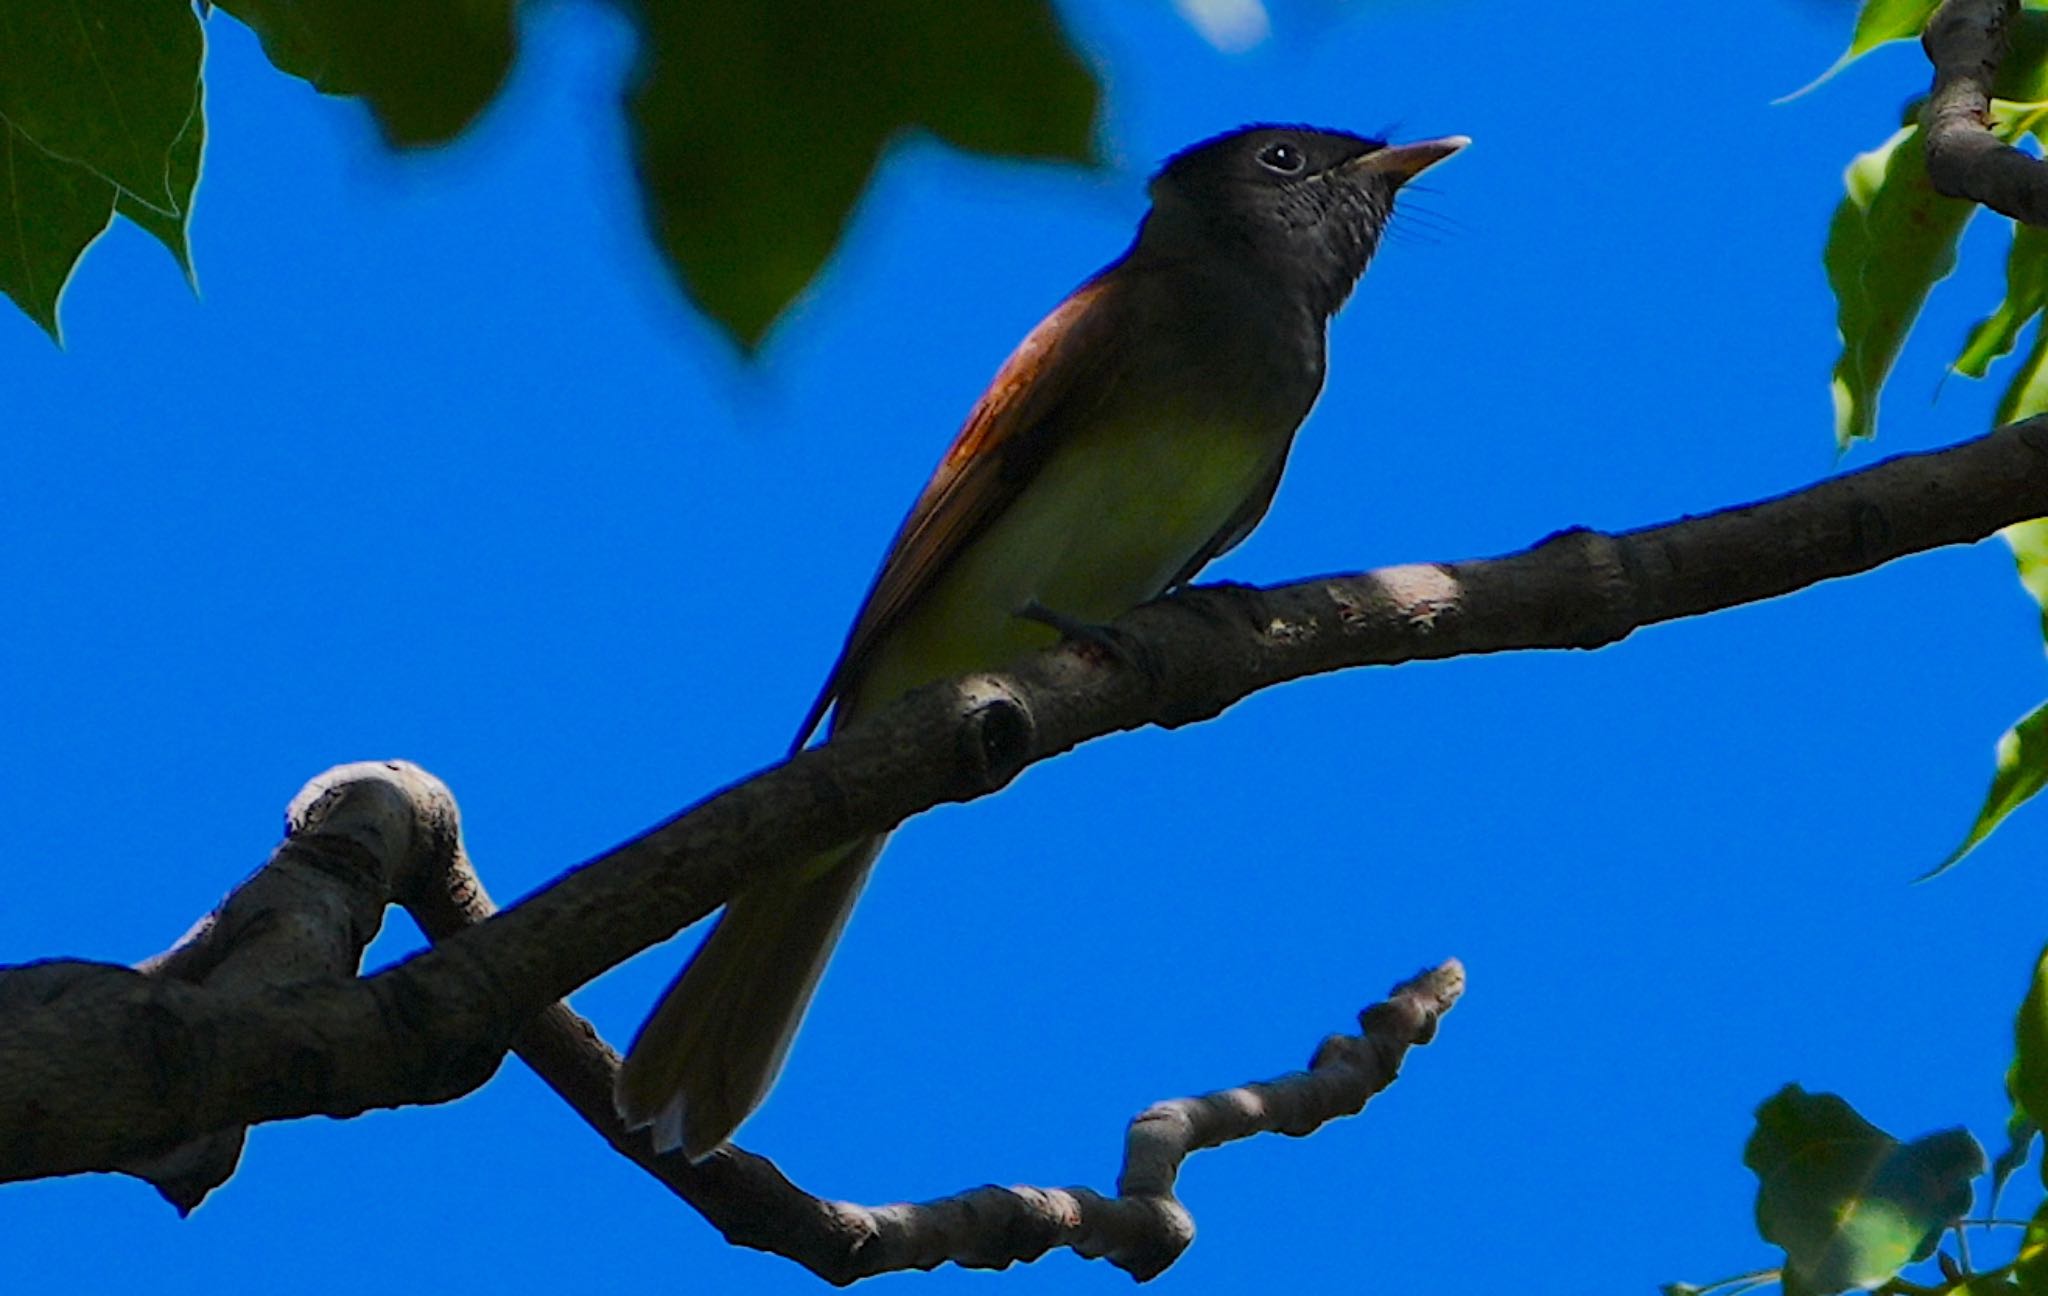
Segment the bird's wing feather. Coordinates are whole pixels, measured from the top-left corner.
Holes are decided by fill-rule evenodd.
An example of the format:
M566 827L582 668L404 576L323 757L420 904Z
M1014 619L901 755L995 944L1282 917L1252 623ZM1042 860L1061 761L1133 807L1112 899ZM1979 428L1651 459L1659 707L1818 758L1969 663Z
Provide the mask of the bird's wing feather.
M896 535L834 667L807 714L791 750L801 748L837 701L847 695L885 637L932 587L943 571L1029 483L1059 438L1059 430L1080 420L1114 387L1116 358L1122 351L1115 337L1134 273L1128 265L1120 276L1098 275L1069 296L1018 345L976 405Z

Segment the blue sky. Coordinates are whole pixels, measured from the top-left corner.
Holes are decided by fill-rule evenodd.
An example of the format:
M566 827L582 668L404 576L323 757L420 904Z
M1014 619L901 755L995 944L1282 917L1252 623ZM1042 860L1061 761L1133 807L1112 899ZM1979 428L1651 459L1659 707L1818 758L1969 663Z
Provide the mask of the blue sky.
M1812 96L1775 108L1846 43L1844 8L1766 0L1695 6L1653 25L1632 4L1274 3L1274 36L1247 54L1213 50L1162 2L1061 6L1106 86L1101 173L969 159L915 138L891 151L836 260L748 366L678 300L642 238L612 104L630 49L623 25L593 3L539 6L510 93L457 149L417 158L382 153L360 111L272 73L232 19L209 22L209 151L194 235L202 297L137 230L118 229L93 251L65 304L68 352L1 312L0 741L0 957L140 958L165 946L267 852L299 783L341 760L404 755L451 783L486 881L506 900L780 753L829 662L901 511L1008 347L1074 283L1123 248L1156 159L1198 137L1255 118L1476 138L1431 180L1332 333L1331 378L1267 523L1213 574L1251 582L1516 549L1563 525L1634 526L1793 488L1835 470L1826 380L1836 341L1818 248L1848 158L1883 139L1927 73L1914 47L1884 49ZM1508 656L1350 673L1270 690L1203 727L1116 737L1035 769L997 799L928 814L898 835L867 894L778 1089L743 1139L822 1195L870 1201L928 1197L986 1181L1109 1186L1125 1119L1152 1100L1286 1071L1395 979L1451 953L1470 965L1471 995L1368 1113L1303 1141L1268 1138L1199 1156L1181 1181L1200 1236L1163 1288L1234 1293L1317 1283L1415 1290L1642 1291L1768 1264L1739 1157L1754 1105L1788 1080L1839 1092L1901 1136L1960 1122L1995 1137L2012 1012L2039 947L2048 816L2024 811L1953 876L1911 887L1969 823L2000 731L2048 692L2035 609L1994 541L1580 653ZM0 1278L32 1291L301 1290L817 1290L787 1261L737 1251L596 1140L517 1063L457 1105L259 1129L238 1177L185 1222L132 1180L81 1179L0 1189ZM1894 378L1875 455L1948 443L1984 429L1995 391L1939 375L1968 322L1999 297L2001 230L1982 217ZM891 1276L875 1290L1123 1291L1122 1274L1061 1255L1018 1273ZM622 1043L689 947L685 937L582 990L574 1003ZM372 955L385 962L418 942L399 916Z

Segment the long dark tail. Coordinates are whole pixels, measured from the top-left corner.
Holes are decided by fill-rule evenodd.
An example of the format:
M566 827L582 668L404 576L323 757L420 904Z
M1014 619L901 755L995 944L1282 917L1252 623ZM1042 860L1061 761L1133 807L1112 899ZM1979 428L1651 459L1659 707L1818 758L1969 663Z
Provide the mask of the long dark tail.
M886 837L852 843L782 876L764 880L736 896L640 1030L617 1077L614 1102L629 1128L651 1127L657 1151L680 1149L694 1162L720 1146L762 1101L778 1074L826 964Z

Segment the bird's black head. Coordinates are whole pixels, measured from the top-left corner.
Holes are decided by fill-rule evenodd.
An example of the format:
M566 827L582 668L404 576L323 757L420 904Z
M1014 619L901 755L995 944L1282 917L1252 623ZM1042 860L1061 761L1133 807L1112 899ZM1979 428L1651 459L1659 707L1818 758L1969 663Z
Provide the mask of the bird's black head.
M1141 235L1141 245L1161 254L1225 254L1301 293L1324 316L1335 312L1362 274L1391 215L1397 190L1418 173L1462 148L1468 140L1454 136L1401 145L1341 131L1293 125L1251 125L1199 142L1170 157L1150 186L1153 207Z

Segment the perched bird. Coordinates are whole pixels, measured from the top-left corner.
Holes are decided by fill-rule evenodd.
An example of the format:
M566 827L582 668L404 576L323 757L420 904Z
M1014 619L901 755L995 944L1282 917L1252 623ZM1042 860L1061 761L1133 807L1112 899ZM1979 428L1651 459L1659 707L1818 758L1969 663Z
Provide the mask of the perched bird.
M1310 126L1256 125L1205 140L1171 157L1150 184L1151 207L1128 251L1077 289L1024 339L981 398L897 533L838 659L796 738L799 749L830 711L835 731L925 682L987 668L1057 640L1052 624L1103 623L1181 584L1248 534L1270 506L1292 438L1324 383L1326 326L1367 266L1404 183L1469 142L1455 136L1402 145ZM698 1159L715 1150L760 1103L777 1075L825 965L885 839L875 836L784 867L739 892L642 1028L617 1078L616 1105L629 1127L651 1126L656 1147Z

